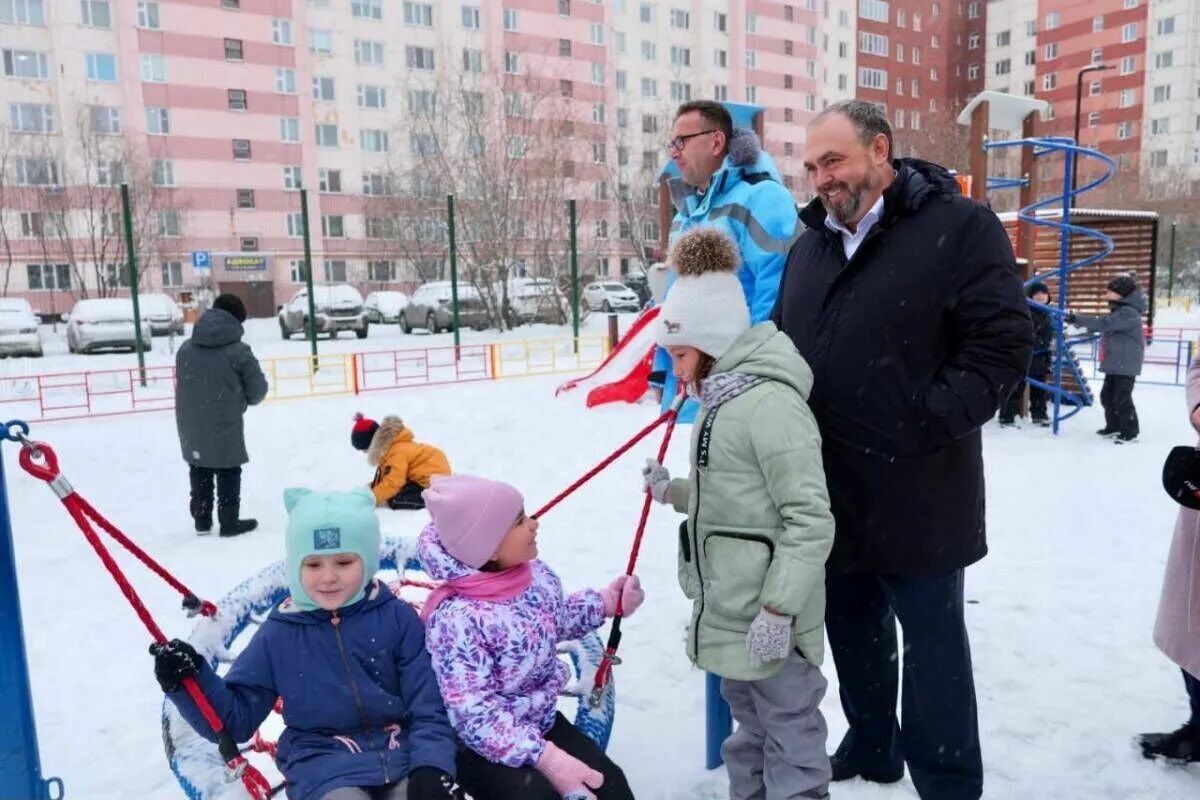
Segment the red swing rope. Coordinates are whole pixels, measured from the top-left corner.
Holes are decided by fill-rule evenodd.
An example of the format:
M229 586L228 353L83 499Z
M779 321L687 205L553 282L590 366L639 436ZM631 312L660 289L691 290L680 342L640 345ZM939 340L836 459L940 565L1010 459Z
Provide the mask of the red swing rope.
M19 457L20 466L32 476L46 482L61 501L155 642L165 645L166 637L92 526L89 516L151 569L184 594L186 608L189 597L195 601L196 596L151 559L77 494L72 486L60 473L55 452L47 445L29 440L20 435L22 447ZM245 760L236 743L207 699L194 678L188 677L181 683L218 738L218 748L226 765L226 781L239 779L255 800L267 800L272 792L270 784L262 774ZM212 603L199 603L201 613L214 614L216 610Z

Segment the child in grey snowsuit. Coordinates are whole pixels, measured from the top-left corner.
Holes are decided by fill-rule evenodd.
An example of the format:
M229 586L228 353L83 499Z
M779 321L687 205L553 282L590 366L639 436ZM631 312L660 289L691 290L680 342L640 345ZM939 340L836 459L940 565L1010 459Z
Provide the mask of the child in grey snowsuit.
M1068 313L1065 318L1068 323L1085 327L1091 332L1102 332L1100 371L1105 373L1101 401L1105 416L1105 426L1096 433L1106 437L1114 437L1117 445L1135 441L1140 431L1138 418L1132 395L1135 382L1142 369L1146 345L1143 330L1143 316L1147 307L1147 299L1131 275L1119 275L1107 284L1106 298L1111 310L1106 316L1090 316Z

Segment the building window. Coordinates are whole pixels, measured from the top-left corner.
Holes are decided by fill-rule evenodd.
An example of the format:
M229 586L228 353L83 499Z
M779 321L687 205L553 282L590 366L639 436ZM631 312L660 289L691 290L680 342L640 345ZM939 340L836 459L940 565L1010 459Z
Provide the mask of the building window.
M320 76L314 76L312 79L312 98L316 101L324 101L329 102L334 101L336 97L334 79L330 77Z
M310 51L316 54L325 55L331 55L333 51L332 42L332 32L328 30L318 29L310 29L308 35L308 42Z
M232 139L232 151L234 160L247 161L251 159L251 142L247 139Z
M357 100L359 108L378 109L385 109L387 106L386 90L383 86L362 85L357 86Z
M1150 131L1151 135L1165 135L1169 134L1169 118L1155 118L1151 120Z
M155 107L145 108L147 133L157 135L166 135L170 133L170 127L169 112L167 108Z
M1003 59L996 62L994 69L995 75L1006 75L1010 73L1011 69L1011 63L1010 59Z
M1168 150L1157 150L1150 153L1150 167L1166 167L1168 164Z
M1168 50L1160 53L1155 53L1154 60L1155 69L1163 69L1173 67L1173 51Z
M81 0L81 16L83 25L91 27L107 29L111 28L111 10L109 0Z
M177 238L181 236L180 214L178 210L170 209L161 209L156 212L157 230L160 236L168 238Z
M572 54L572 45L570 39L558 39L558 56L564 58L570 58Z
M968 66L967 75L969 80L975 80L979 78L981 74L981 66L978 64L972 64Z
M360 65L369 65L380 66L384 65L385 51L383 42L369 40L355 39L354 46L355 62ZM420 48L407 47L405 52ZM414 65L410 63L410 68Z
M503 11L503 30L510 32L517 32L519 29L518 11L514 9L505 8Z
M298 117L280 117L280 141L286 143L300 143L300 121Z
M877 34L865 32L859 32L859 51L868 54L886 57L889 52L889 42L888 37Z
M236 189L236 200L237 208L242 209L251 209L255 208L254 190L250 189Z
M691 67L690 48L676 46L672 46L670 50L671 65Z
M481 74L483 70L483 50L464 48L462 53L463 57L463 70L468 73Z
M151 178L153 186L173 186L175 183L173 165L173 161L157 159L151 162Z
M1100 123L1100 112L1094 112L1089 112L1088 117L1088 127L1093 128L1098 127Z
M1056 73L1049 73L1043 76L1043 90L1048 91L1056 89L1057 85L1057 78Z
M71 268L69 264L28 264L27 269L27 286L32 291L69 291L71 287Z
M889 22L889 3L884 0L859 0L858 5L858 14L859 18L885 23Z
M372 152L379 153L388 152L389 148L389 138L386 131L377 129L360 129L360 141L361 147L364 152Z
M422 156L429 156L436 155L438 151L438 143L436 138L432 134L424 133L410 132L410 151L413 155Z
M1089 82L1089 96L1099 96L1102 92L1102 82L1099 80L1094 80Z
M1126 140L1130 138L1132 133L1132 123L1125 121L1118 124L1117 133L1117 140Z
M1103 16L1093 16L1092 25L1092 32L1098 32L1104 30L1104 20Z
M10 122L13 131L27 133L51 134L55 132L55 117L54 106L48 105L25 103L10 104Z
M972 0L968 5L968 19L977 19L980 15L980 7L981 3L977 0Z
M226 38L224 41L224 54L226 60L234 60L239 61L243 59L243 42L239 39Z
M690 16L689 11L677 9L672 9L670 13L670 27L681 30L690 30Z
M1058 12L1053 12L1046 14L1045 19L1044 29L1048 31L1056 29L1059 25L1060 20L1060 16Z
M301 166L283 166L283 173L284 178L283 182L285 190L297 190L303 187Z
M288 68L277 68L275 71L275 92L283 94L296 94L296 75L295 70Z
M345 238L345 224L343 215L322 215L322 235L328 238ZM344 276L339 280L345 280Z
M865 88L880 90L886 90L888 83L887 71L869 68L859 68L858 73L858 86Z
M392 195L392 181L389 175L381 173L367 173L363 175L362 184L362 194L366 196L388 196Z
M643 59L649 61L655 61L657 57L657 47L655 42L643 40L641 43L641 54Z
M1048 61L1057 58L1058 54L1058 43L1051 43L1044 46L1043 59Z
M1132 74L1135 72L1136 62L1136 57L1131 55L1122 58L1120 64L1120 75L1126 75Z
M329 194L338 194L342 192L342 187L341 170L322 168L318 170L318 186L319 192Z
M673 81L670 84L670 93L672 101L679 103L690 101L691 97L691 84Z
M116 135L121 133L121 125L120 108L111 106L88 106L89 129L93 134Z
M292 283L305 283L307 279L307 271L304 260L294 259L289 261L289 277Z
M6 23L39 26L44 26L45 22L44 9L44 0L4 0L0 5L0 22Z
M1122 26L1121 41L1123 43L1134 42L1137 38L1137 32L1138 28L1137 23L1128 23Z
M347 262L344 260L326 260L323 264L325 281L329 283L343 283L347 281Z
M289 46L293 44L293 39L291 21L287 19L272 19L272 43L283 46Z
M323 123L315 125L315 135L317 147L333 148L338 146L338 128L336 124Z
M161 282L163 288L180 288L184 286L183 277L183 266L181 261L168 261L161 264Z
M641 78L641 94L643 97L652 98L657 97L657 82L655 79L645 78Z
M367 269L368 281L384 283L390 283L396 281L396 271L395 262L390 260L375 260L367 262Z
M247 110L247 94L246 90L240 89L229 89L227 92L227 106L229 110L239 111L243 111Z
M463 28L469 30L479 30L481 27L481 13L479 7L465 5L461 7L461 18Z
M1124 89L1120 91L1119 104L1119 108L1126 108L1131 107L1135 104L1136 98L1136 91L1133 89Z
M287 234L288 238L299 238L303 236L304 230L304 221L301 213L297 212L292 212L287 214L285 218Z
M404 64L408 65L409 70L433 70L433 47L415 47L409 46L404 49ZM380 64L384 64L382 60L383 56L380 56ZM381 43L379 47L383 47Z
M382 20L382 0L354 0L351 4L352 16L356 18ZM407 12L407 7L413 4L405 2L404 5Z
M1171 97L1171 84L1157 85L1153 89L1153 102L1157 103L1169 101Z
M89 53L85 55L86 71L88 80L95 82L104 82L108 83L115 82L117 77L117 70L115 56L111 54L99 53ZM6 55L10 51L5 51Z

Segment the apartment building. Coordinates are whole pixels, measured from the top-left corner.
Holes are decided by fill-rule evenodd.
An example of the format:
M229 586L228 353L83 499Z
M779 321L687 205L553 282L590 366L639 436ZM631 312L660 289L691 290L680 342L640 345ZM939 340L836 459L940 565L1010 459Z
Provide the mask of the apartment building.
M146 288L189 292L207 278L191 266L195 257L210 264L214 284L246 283L260 314L291 296L304 279L299 189L306 186L315 280L373 287L407 286L441 275L446 265L445 193L460 197L459 246L468 262L485 243L512 241L493 258L530 271L565 266L565 199L579 201L581 262L586 273L617 275L658 254L655 179L664 163L673 108L691 98L752 102L766 108L765 141L789 187L803 198L803 127L825 104L858 94L886 104L916 152L923 115L946 109L972 91L972 72L957 70L958 31L987 24L972 4L943 0L469 0L443 3L382 0L0 0L0 95L8 123L1 132L0 234L8 292L66 305L84 289L91 295L119 292L126 280L117 183L131 184L137 254Z

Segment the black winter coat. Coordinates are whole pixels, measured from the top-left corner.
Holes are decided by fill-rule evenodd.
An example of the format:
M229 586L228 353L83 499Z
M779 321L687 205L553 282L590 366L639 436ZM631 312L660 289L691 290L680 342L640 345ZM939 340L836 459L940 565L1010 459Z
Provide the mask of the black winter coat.
M250 347L242 341L243 327L232 315L222 309L210 309L203 314L195 325L191 337L182 344L176 356L175 413L182 455L189 464L210 468L231 468L247 463L248 459L244 438L243 415L248 406L259 404L269 391L267 381Z
M837 528L829 571L922 576L940 575L975 562L986 554L983 464L980 429L1026 372L1034 335L1009 239L997 217L986 207L960 196L954 178L939 166L912 159L896 160L897 177L884 193L883 215L848 262L840 234L825 227L826 213L818 198L801 211L807 229L791 248L773 317L813 369L815 381L810 403L822 432L825 471Z

